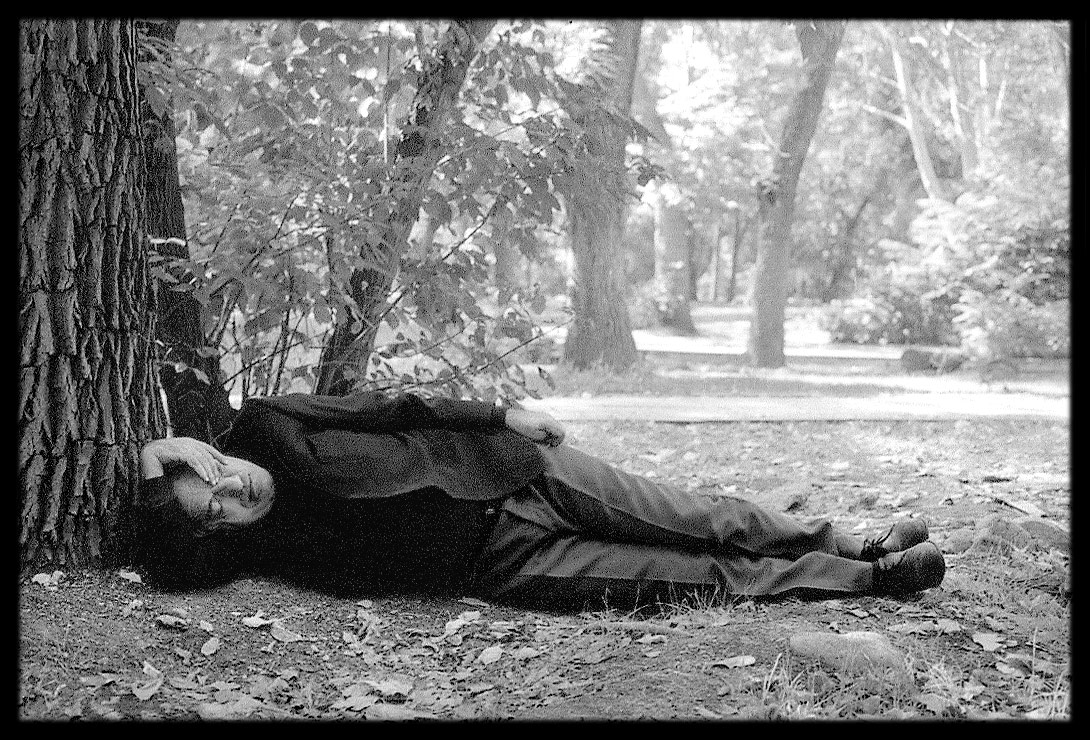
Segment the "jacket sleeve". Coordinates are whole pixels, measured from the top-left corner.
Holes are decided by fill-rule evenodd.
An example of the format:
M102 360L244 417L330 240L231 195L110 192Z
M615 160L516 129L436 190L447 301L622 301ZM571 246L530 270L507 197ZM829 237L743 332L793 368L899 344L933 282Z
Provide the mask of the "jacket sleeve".
M506 409L483 402L442 398L426 399L407 393L392 396L379 392L366 392L342 397L325 395L297 394L249 399L244 403L260 406L266 406L315 428L338 428L352 431L384 433L426 429L485 432L499 431L505 428Z

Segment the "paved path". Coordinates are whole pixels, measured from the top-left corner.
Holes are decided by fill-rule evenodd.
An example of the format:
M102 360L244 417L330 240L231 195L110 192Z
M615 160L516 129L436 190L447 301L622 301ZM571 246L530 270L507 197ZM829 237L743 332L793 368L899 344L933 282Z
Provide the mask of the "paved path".
M841 421L846 420L941 420L964 419L1047 419L1070 422L1069 398L1021 393L906 393L863 397L721 397L606 395L591 397L552 397L524 400L525 407L544 411L563 421L633 420L682 422L784 421L809 420Z

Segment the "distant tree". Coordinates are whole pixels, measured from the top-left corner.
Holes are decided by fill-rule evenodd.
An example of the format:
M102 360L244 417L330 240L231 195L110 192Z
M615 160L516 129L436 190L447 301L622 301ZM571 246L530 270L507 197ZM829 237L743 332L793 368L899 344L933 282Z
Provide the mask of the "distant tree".
M802 52L804 80L788 112L771 174L758 182L759 218L757 241L757 260L751 298L753 309L747 349L751 363L761 367L780 367L784 365L784 324L788 284L788 268L792 242L791 227L798 181L821 111L825 91L845 28L843 21L799 21L794 26Z
M21 20L19 30L19 376L17 462L21 500L19 537L22 567L86 566L122 556L125 543L118 523L137 493L139 448L165 430L155 370L155 297L148 271L142 126L137 78L137 39L133 21L98 19L62 20Z
M608 28L608 51L613 67L602 78L599 91L584 92L572 97L567 105L573 121L582 132L576 162L565 186L572 248L575 260L571 298L573 317L564 347L564 363L580 369L601 365L621 372L635 364L637 355L624 296L624 255L622 248L628 188L624 175L625 146L631 132L624 122L630 113L641 26L640 21L611 21Z
M685 334L696 333L690 314L690 299L696 297L694 288L699 260L694 253L695 233L687 211L687 195L667 168L668 180L650 185L645 191L645 201L650 203L654 221L654 260L653 297L658 321L663 326ZM662 65L658 59L653 62L646 59L656 53L645 46L640 58L640 72L634 86L633 115L651 134L648 146L657 162L665 159L676 160L675 144L655 106L659 89L647 78Z
M670 180L654 185L650 198L654 214L655 273L654 282L654 299L660 325L682 334L696 334L690 311L690 296L692 287L691 238L692 227L685 210L685 199L678 185Z

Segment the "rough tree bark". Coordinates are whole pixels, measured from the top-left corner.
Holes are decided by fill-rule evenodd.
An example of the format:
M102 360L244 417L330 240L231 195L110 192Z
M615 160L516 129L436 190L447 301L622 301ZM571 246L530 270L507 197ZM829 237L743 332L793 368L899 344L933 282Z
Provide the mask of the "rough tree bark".
M419 215L425 190L441 154L441 134L444 123L454 107L471 62L484 38L497 21L493 20L454 20L440 39L434 54L424 60L410 114L396 148L394 165L379 202L394 197L394 207L388 211L368 213L370 221L376 225L375 236L360 246L360 256L365 266L353 269L348 282L348 292L358 307L358 312L347 305L338 309L333 334L323 350L319 366L316 392L320 394L344 395L352 391L358 380L364 377L380 323L400 261L408 246L408 236Z
M563 362L581 370L601 365L615 371L623 371L635 365L637 355L624 296L624 256L622 248L625 206L619 196L607 194L595 179L603 174L600 166L593 172L579 173L585 187L577 187L567 194L568 213L574 265L571 299L573 318L564 346ZM608 162L612 168L623 168L626 137L598 107L577 104L572 112L573 118L583 129L587 160L591 162ZM609 95L616 110L628 113L631 109L633 87L641 26L640 21L614 21L612 25L612 50L618 59L618 72Z
M171 430L174 435L192 437L210 442L227 429L235 415L222 380L219 353L201 357L197 350L206 344L201 317L201 306L189 292L169 290L165 284L157 287L158 307L157 338L161 343L159 374L164 393ZM170 107L157 116L145 98L141 106L144 130L144 149L147 175L145 208L147 234L158 241L155 250L169 257L188 258L184 205L181 194L173 116ZM151 37L173 42L180 22L176 19L138 22L138 29ZM190 369L179 371L174 368L177 363L201 371L207 382Z
M20 21L19 132L19 321L20 343L17 453L21 494L20 543L22 568L96 565L125 557L118 518L136 497L139 449L149 439L162 433L163 421L154 363L155 295L149 282L143 207L144 185L141 120L136 75L136 36L133 21L93 19Z
M780 367L784 365L784 322L788 288L788 272L791 241L791 229L798 179L820 115L825 91L845 28L844 21L798 21L795 27L804 63L804 80L788 112L771 177L759 182L758 207L757 258L751 300L753 310L747 347L750 361L758 367Z

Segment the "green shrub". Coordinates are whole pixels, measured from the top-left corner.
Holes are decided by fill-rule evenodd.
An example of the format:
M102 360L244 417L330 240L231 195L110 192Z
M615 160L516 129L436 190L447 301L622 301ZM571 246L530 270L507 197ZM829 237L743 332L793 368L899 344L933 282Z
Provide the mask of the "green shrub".
M963 291L955 308L958 314L954 320L960 334L963 348L974 359L988 361L1032 357L1061 358L1070 356L1070 305L1068 299L1052 301L1039 306L1021 294L1010 291L987 293L969 289Z
M832 301L822 317L822 327L831 334L833 341L855 343L892 344L957 345L959 338L953 324L954 313L951 307L952 301L947 295L921 290L921 286L888 285L870 288L861 298Z

